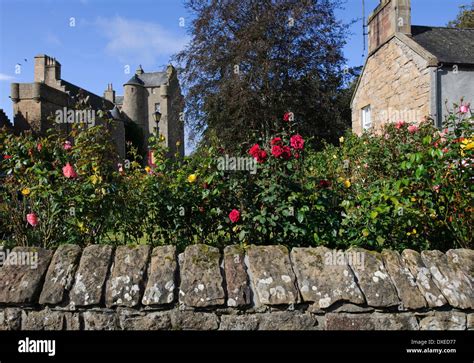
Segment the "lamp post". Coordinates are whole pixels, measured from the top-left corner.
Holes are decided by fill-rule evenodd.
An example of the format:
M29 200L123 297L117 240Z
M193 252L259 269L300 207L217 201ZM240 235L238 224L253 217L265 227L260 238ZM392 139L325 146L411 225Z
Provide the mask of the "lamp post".
M156 125L157 135L159 138L159 123L162 115L158 110L153 113L155 114L153 114Z

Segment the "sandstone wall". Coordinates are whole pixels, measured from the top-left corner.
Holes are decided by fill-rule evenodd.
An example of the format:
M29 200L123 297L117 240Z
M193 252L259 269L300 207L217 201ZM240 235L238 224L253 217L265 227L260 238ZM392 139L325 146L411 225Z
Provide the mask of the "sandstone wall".
M229 246L223 251L204 245L193 245L177 256L175 246L147 247L91 245L82 250L76 245L62 245L55 252L39 248L18 247L10 251L0 251L9 260L0 269L0 330L162 330L173 329L196 330L373 330L459 330L474 329L474 294L473 289L474 251L465 249L450 250L446 254L436 251L416 252L408 249L402 253L386 250L380 253L357 249L334 251L324 247L288 249L282 246L250 246L244 250L239 246ZM37 255L37 259L22 265L10 256Z
M352 130L359 135L362 131L361 109L371 104L372 126L377 129L384 123L402 120L409 122L421 122L425 116L429 116L431 112L430 96L431 86L431 69L426 61L396 37L388 42L372 55L368 59L352 104Z

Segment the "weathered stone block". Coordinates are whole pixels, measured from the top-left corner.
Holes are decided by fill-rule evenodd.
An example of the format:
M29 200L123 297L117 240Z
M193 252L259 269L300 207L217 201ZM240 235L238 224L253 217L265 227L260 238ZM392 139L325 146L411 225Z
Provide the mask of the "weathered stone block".
M445 252L448 259L448 263L456 265L456 267L462 270L470 280L471 284L474 285L474 250L468 249L452 249Z
M119 314L120 327L124 330L145 330L149 331L156 330L170 330L172 326L171 321L170 313L166 311L164 312L132 313L121 311Z
M172 325L173 329L178 330L217 330L219 326L219 321L218 317L214 313L210 313L189 311L182 311L175 309L171 316Z
M52 257L53 252L42 248L30 247L16 247L10 253L13 255L9 257L8 264L4 264L0 269L0 303L32 303L36 302L41 289L45 274Z
M246 306L251 303L251 292L249 284L244 260L245 256L244 250L238 246L227 246L224 250L224 264L225 278L227 290L227 305L231 307L237 307Z
M467 314L467 329L470 330L474 330L474 313L471 313Z
M70 292L70 296L71 304L75 306L86 306L97 305L101 303L103 289L112 257L113 250L111 246L103 245L91 245L84 249L76 275L75 282Z
M436 250L434 251L423 251L421 254L422 260L429 269L432 275L433 280L442 293L446 298L451 306L463 309L474 308L474 291L470 280L462 270L458 268L456 264L449 264L446 255Z
M117 315L113 312L91 311L86 311L82 313L84 325L84 330L116 330L118 327Z
M352 271L349 267L344 252L334 251L322 246L315 248L293 248L290 255L293 267L297 278L298 286L304 302L316 302L319 308L326 308L339 301L349 301L356 304L361 304L365 303L365 299L361 291L357 285Z
M57 311L46 308L39 311L24 311L22 315L22 330L53 330L57 331L64 330L80 330L79 315L68 312Z
M244 314L242 315L222 315L220 319L220 323L219 330L238 330L242 331L251 330L257 330L259 323L259 319L257 318L257 314Z
M318 321L316 317L309 313L301 313L297 311L286 311L282 312L273 312L269 313L259 314L259 319L260 321L258 329L261 330L317 330L321 329L318 325Z
M111 275L106 284L106 294L105 299L107 307L116 306L120 306L133 307L139 304L141 299L144 286L144 277L150 253L150 246L140 245L142 246L121 246L117 248Z
M425 317L420 320L420 330L466 330L466 314L459 312L435 312L433 315Z
M220 305L225 304L225 293L223 287L223 280L220 268L220 254L218 249L216 248L201 244L197 244L186 247L184 255L184 260L181 271L181 282L179 296L181 303L191 307L202 307Z
M359 248L355 248L345 252L349 263L357 278L358 283L364 295L369 306L378 307L387 307L400 304L396 290L384 266L382 258L380 254L373 251L369 251ZM356 259L364 262L362 263L355 263ZM363 256L363 258L357 258L352 256Z
M385 267L388 272L395 287L402 303L402 307L406 309L418 309L426 307L427 304L420 291L418 288L414 278L410 271L401 258L398 252L384 249L382 255Z
M0 311L0 331L20 330L21 326L21 317L22 313L21 309L17 308L5 308Z
M387 313L357 314L333 313L328 313L326 316L326 330L418 330L419 328L416 318L414 315L407 313L401 313L397 314Z
M299 295L296 286L296 278L291 267L288 251L286 247L282 246L251 246L247 252L249 277L255 294L255 302L257 306L262 304L267 305L293 304L299 302Z
M142 301L142 305L160 305L173 303L175 299L177 264L176 248L173 246L161 246L153 249L150 268L148 275L148 280Z
M414 277L418 288L430 307L438 307L446 305L447 301L446 299L433 281L429 269L424 264L419 253L413 250L406 249L402 253L402 259Z
M67 291L71 288L81 252L80 246L68 244L70 245L61 245L55 252L47 272L44 285L40 296L39 303L42 304L59 304L63 301Z

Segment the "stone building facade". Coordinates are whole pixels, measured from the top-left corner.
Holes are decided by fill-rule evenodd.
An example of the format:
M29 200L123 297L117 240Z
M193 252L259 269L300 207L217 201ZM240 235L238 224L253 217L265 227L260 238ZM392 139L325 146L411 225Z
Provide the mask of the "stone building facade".
M54 117L58 110L70 110L81 98L91 110L108 112L112 119L111 126L112 138L121 157L125 157L125 144L129 137L126 132L135 124L142 131L139 142L146 150L148 137L153 130L155 105L162 115L158 130L165 138L166 145L170 147L173 153L177 151L184 156L184 126L181 120L182 97L175 69L170 65L166 72L146 73L140 68L131 80L135 79L137 84L133 84L129 81L124 86L124 96L116 96L112 83L108 85L102 97L61 79L61 64L54 58L42 54L35 57L34 76L34 83L11 83L11 98L13 102L14 125L12 130L19 132L30 129L40 133L44 132L49 128L55 126L66 132L70 130L71 124L66 122L58 124ZM175 149L177 141L180 141L179 149Z
M458 105L462 97L467 105L474 102L474 29L463 29L441 28L411 25L411 7L410 0L381 0L378 6L368 19L369 47L368 56L351 102L352 114L352 131L358 134L369 128L378 129L385 123L403 120L410 122L419 122L430 116L439 127L455 101Z

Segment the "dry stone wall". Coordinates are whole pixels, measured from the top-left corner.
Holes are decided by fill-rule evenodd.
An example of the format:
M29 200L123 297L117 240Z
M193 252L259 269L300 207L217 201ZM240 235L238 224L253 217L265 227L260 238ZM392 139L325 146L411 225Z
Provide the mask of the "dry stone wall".
M214 247L196 244L188 247L178 256L175 246L121 246L91 245L83 249L73 245L63 245L54 251L28 247L17 247L10 251L0 249L0 330L309 330L461 330L474 329L474 250L457 249L446 252L405 250L401 253L387 250L379 253L356 248L346 251L335 251L325 247L288 249L283 246L228 246L222 252Z

